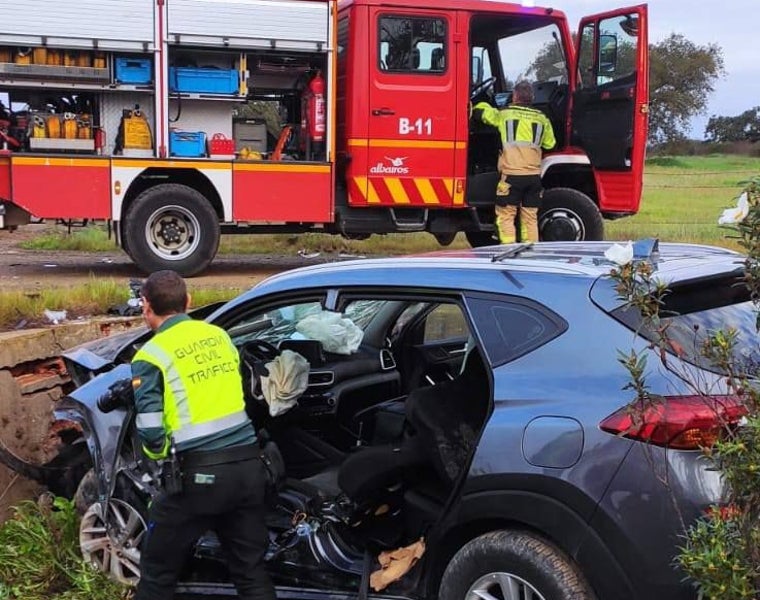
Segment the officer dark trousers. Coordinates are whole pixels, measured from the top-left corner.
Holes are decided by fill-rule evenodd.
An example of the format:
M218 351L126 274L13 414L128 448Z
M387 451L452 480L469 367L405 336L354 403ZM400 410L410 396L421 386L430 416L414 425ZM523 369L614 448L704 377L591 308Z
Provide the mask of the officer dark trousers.
M140 558L141 578L134 600L171 600L178 578L196 540L208 530L215 530L227 555L230 575L242 600L276 600L274 588L263 564L263 557L268 547L268 534L264 519L265 509L264 503L266 482L264 467L260 460L255 458L234 462L205 466L184 468L184 489L180 494L160 496L153 501L149 513L148 533Z

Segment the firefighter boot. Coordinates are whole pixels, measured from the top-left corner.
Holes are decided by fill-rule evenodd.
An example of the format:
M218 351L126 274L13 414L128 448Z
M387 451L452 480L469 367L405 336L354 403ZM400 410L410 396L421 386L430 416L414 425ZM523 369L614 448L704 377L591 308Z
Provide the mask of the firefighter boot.
M520 236L521 242L535 242L539 241L537 217L538 208L522 207L520 209Z
M516 242L516 236L515 219L517 212L517 207L513 205L501 206L495 206L496 222L500 242L504 244Z

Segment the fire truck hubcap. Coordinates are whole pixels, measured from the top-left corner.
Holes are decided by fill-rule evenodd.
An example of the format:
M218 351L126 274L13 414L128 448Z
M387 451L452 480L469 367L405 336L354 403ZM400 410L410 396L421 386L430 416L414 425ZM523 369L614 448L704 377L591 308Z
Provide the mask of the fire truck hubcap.
M163 207L152 214L147 222L145 232L147 242L156 254L167 260L181 260L192 254L198 247L200 240L199 236L200 225L196 216L184 207L172 205Z
M573 211L565 208L549 210L541 216L539 226L542 241L577 241L585 239L585 228L581 217Z

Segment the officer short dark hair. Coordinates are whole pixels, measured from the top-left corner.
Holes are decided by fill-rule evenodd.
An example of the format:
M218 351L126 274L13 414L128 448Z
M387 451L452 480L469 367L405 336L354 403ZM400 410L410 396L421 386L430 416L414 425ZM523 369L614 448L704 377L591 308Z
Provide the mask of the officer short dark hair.
M146 279L141 288L141 295L149 302L154 313L159 316L185 312L187 305L187 290L185 282L179 274L171 270L161 270L153 273Z
M522 80L516 84L513 90L513 102L521 104L532 104L534 99L534 93L532 85L528 80Z

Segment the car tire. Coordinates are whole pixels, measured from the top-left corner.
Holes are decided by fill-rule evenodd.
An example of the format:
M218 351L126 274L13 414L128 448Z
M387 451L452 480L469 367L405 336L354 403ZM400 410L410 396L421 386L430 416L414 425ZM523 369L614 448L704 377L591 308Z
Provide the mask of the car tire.
M604 222L601 214L596 204L585 194L573 188L559 188L546 189L538 216L540 237L542 241L596 241L604 239Z
M79 483L73 498L75 508L81 517L93 503L97 502L99 497L97 479L94 469L90 468L85 474Z
M470 541L457 552L448 565L442 577L438 600L477 600L485 597L500 598L504 600L517 600L527 597L537 600L593 600L594 596L581 574L570 558L554 545L540 537L531 533L504 530L487 533Z
M165 269L171 269L186 277L197 275L208 267L217 252L220 236L219 218L209 202L198 190L179 184L160 184L141 193L128 209L124 228L125 238L130 241L124 246L139 268L148 273Z
M145 502L134 489L131 483L120 477L112 496L107 504L100 501L95 473L93 469L85 475L75 496L75 506L81 513L79 528L80 551L83 559L95 569L120 584L134 586L139 582L141 549L148 532L148 510ZM79 505L85 506L83 512Z

